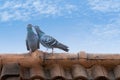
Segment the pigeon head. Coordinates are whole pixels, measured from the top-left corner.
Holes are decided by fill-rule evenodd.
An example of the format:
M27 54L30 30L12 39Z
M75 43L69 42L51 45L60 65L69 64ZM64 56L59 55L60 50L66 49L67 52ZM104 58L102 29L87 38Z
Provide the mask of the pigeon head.
M32 24L28 24L27 26L27 30L30 31L32 30L32 26L34 26Z
M43 34L42 33L44 34L45 33L41 30L40 30L39 26L34 26L35 29L37 33Z

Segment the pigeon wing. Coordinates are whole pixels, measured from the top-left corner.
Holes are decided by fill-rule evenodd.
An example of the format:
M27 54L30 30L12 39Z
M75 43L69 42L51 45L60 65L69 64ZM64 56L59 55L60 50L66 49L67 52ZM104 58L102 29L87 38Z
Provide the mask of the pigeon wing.
M69 50L67 46L63 44L58 42L56 39L51 36L47 35L44 35L42 38L42 42L46 47L53 48L58 48L68 52Z
M51 47L51 48L56 45L57 41L56 39L48 35L44 35L41 39L42 43L44 43L47 47Z

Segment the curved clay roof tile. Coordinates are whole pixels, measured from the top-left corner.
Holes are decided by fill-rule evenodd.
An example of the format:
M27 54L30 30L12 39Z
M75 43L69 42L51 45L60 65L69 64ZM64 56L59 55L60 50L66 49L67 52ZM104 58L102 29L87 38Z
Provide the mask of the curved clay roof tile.
M92 69L92 75L94 79L95 80L109 80L108 73L106 69L102 66L98 65L94 65Z
M114 72L114 73L116 80L120 80L120 65L119 65L115 67Z
M76 64L72 66L72 71L73 79L75 80L80 79L84 80L88 80L88 78L86 70L82 65Z

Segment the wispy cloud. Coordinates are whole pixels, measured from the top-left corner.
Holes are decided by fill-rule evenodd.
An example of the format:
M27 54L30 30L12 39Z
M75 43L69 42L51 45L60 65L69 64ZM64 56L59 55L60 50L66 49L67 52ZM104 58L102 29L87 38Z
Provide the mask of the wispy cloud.
M120 9L120 0L88 0L88 4L89 4L91 10L96 12L100 14L104 14L102 17L103 18L102 20L106 19L107 17L105 16L109 16L108 21L104 21L103 23L97 24L98 23L93 24L94 28L93 27L92 34L93 34L99 37L104 38L112 38L120 35L120 13L119 15ZM96 16L99 18L102 18L100 17L102 16ZM115 15L110 15L113 14Z
M120 34L120 16L115 19L111 21L111 23L106 24L94 25L94 30L93 28L92 34L93 34L99 37L104 38L109 38L118 37Z
M92 10L95 10L103 12L120 12L120 0L88 0L90 7L91 5Z
M26 1L20 0L11 0L13 1L9 0L5 0L7 1L2 2L2 4L0 4L0 20L2 21L17 20L27 20L33 18L31 17L35 17L40 16L40 17L44 15L45 17L48 16L64 16L64 14L70 14L74 12L77 8L76 5L69 3L68 3L63 0L51 0L53 1L49 0L25 0Z

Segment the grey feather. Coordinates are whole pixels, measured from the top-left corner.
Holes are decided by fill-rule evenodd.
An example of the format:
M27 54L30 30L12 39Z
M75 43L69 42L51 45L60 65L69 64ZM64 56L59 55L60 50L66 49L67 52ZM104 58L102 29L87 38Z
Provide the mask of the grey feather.
M32 52L33 52L38 49L39 49L39 39L37 33L36 35L32 29L32 24L28 24L27 29L27 33L26 44L27 50L31 51Z
M67 52L69 51L68 46L65 45L59 42L54 38L51 36L47 35L42 31L40 30L39 26L34 26L35 29L39 37L40 41L40 42L44 47L48 48L52 48L52 49L54 48L58 48L63 50Z

